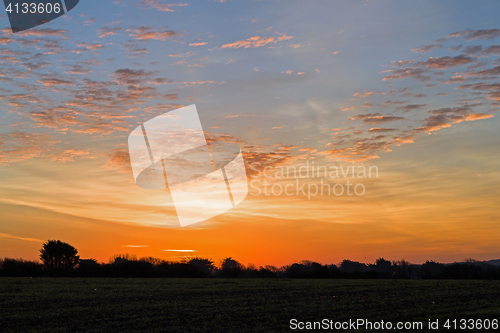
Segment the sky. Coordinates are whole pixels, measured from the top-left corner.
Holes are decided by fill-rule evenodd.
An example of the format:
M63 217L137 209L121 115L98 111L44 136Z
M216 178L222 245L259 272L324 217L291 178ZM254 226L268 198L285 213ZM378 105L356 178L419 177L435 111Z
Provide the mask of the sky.
M0 257L37 259L42 243L50 239L60 239L78 248L80 256L106 262L112 255L124 253L175 260L188 256L207 257L217 261L230 256L245 264L281 266L305 259L327 264L349 259L372 263L378 257L421 263L430 260L450 262L471 258L486 260L500 258L500 159L499 155L500 67L500 3L465 1L355 1L201 1L121 0L112 1L82 0L72 11L55 20L24 32L12 33L5 11L0 18ZM245 161L249 193L242 203L226 213L181 229L169 191L142 189L134 181L127 146L128 135L145 121L172 110L195 103L207 141L239 144Z

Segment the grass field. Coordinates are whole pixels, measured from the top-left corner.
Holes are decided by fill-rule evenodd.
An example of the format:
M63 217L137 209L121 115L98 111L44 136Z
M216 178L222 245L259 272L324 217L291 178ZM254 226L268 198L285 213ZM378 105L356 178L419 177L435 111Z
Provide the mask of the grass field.
M375 321L425 321L429 319L468 318L500 318L500 281L352 280L222 279L135 279L101 278L0 278L0 332L155 332L290 332L290 319L295 318L301 321L319 321L326 318L338 321L363 318ZM450 332L454 330L438 330Z

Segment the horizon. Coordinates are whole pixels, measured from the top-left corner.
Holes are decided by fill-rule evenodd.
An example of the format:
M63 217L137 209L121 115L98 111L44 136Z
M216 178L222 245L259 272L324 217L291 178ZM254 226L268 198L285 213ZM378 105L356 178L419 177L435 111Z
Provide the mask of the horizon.
M423 265L427 263L436 263L446 265L469 263L486 263L492 265L497 265L491 262L498 262L500 266L500 258L479 261L473 258L465 258L461 261L447 262L442 262L436 261L430 258L423 262L416 263L407 261L403 258L395 259L379 257L373 262L357 261L346 258L336 263L332 262L328 263L324 262L318 262L306 259L288 263L283 265L277 266L265 264L256 266L254 263L244 263L231 256L225 257L218 261L212 260L212 258L204 257L196 255L188 255L180 256L175 260L165 260L160 258L149 256L138 256L133 253L120 253L110 256L107 261L100 261L94 258L83 258L78 251L77 253L78 259L77 267L81 260L89 261L88 260L94 261L99 264L114 264L118 258L127 261L147 261L152 263L161 260L158 262L173 263L189 263L190 260L197 259L208 260L212 261L214 267L219 267L225 260L230 259L235 261L242 265L245 268L271 267L282 268L289 267L293 264L303 264L305 265L315 263L325 266L333 265L334 266L340 267L342 263L346 261L365 265L368 267L376 264L378 260L384 260L389 262L393 265L400 265L401 261L411 265ZM0 258L0 262L4 260L28 261L43 264L40 255L36 259L12 258ZM193 253L192 251L180 250L167 250L170 251L188 253ZM56 241L54 240L48 240L44 244L50 241Z

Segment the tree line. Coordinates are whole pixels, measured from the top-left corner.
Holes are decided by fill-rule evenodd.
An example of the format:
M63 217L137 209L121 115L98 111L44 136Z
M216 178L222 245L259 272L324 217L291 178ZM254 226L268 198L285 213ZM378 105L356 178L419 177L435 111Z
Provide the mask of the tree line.
M225 258L217 266L211 258L194 257L186 258L177 262L148 257L138 259L134 256L126 254L116 255L111 258L109 263L100 263L94 259L80 259L77 250L69 244L57 240L50 240L43 244L40 254L40 262L6 258L0 260L0 276L32 277L55 276L82 277L166 277L189 278L328 278L355 279L500 279L500 267L470 259L460 263L445 264L432 261L428 261L423 264L412 264L404 260L392 261L382 258L377 259L373 265L349 260L343 260L339 265L331 264L324 265L310 261L303 261L280 267L266 266L244 265L230 257Z

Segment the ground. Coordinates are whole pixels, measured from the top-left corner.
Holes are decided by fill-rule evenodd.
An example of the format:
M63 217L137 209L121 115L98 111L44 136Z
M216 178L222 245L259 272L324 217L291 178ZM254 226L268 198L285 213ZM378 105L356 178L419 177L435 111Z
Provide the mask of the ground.
M303 322L330 319L336 321L367 319L373 321L422 321L426 326L429 319L440 319L441 332L453 332L442 327L446 319L500 319L500 281L410 280L345 280L329 279L321 280L281 279L151 279L89 278L0 278L0 331L6 332L290 332L290 319L296 319ZM401 330L393 329L392 332L413 332L416 330ZM463 330L470 333L476 330Z

